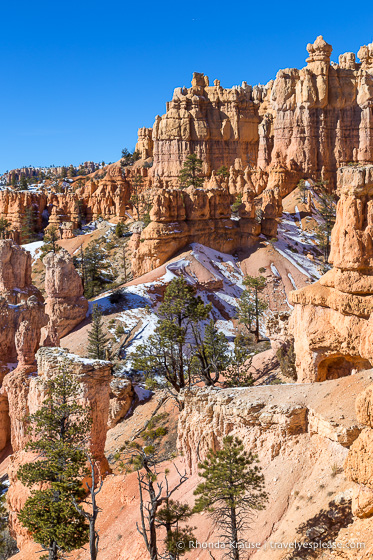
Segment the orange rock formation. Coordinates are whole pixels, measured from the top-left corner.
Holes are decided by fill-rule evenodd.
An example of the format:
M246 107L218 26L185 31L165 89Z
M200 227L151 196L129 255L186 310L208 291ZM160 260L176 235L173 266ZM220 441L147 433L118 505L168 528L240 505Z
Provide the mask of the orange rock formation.
M49 317L49 322L44 334L45 339L44 345L59 346L59 340L68 333L85 318L88 308L88 303L83 294L83 288L81 279L74 266L70 255L66 250L62 249L56 253L52 252L46 255L43 260L46 270L45 279L45 290L47 295L45 311Z
M373 363L373 353L372 349L373 331L372 315L373 307L373 203L371 199L373 192L373 165L362 167L345 167L338 170L338 193L340 197L337 208L337 219L332 234L330 261L334 267L316 283L291 293L290 298L295 307L291 320L295 343L298 378L299 382L320 381L348 375L353 371L371 367Z

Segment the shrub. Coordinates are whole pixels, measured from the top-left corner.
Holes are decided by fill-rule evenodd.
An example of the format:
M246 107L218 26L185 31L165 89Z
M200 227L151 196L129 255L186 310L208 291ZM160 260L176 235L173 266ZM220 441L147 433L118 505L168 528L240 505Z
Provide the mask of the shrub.
M240 207L242 203L242 196L243 195L239 194L236 199L234 203L231 205L231 209L233 214L237 214Z
M278 359L281 371L284 376L296 381L297 375L295 364L295 357L296 359L294 348L294 342L292 341L289 345L281 348L277 351L276 355Z
M124 328L123 326L119 324L116 328L115 333L118 336L122 336L125 332Z
M123 300L124 295L123 294L121 290L116 290L110 294L109 299L110 303L112 304L116 304Z

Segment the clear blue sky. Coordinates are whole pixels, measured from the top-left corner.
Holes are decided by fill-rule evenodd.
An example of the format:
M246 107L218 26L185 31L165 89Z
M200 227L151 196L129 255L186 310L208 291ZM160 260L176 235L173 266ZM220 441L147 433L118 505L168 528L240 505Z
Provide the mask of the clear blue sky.
M122 147L134 148L138 126L153 126L155 114L164 114L166 101L171 99L174 87L189 85L193 71L204 72L211 80L218 78L223 86L230 87L245 80L250 84L265 83L276 75L278 68L303 67L307 53L304 47L321 33L333 47L332 60L337 60L339 53L358 50L359 46L373 41L373 11L371 2L360 0L356 3L331 1L288 2L242 1L234 2L200 1L132 2L109 0L103 2L80 0L59 2L43 1L3 2L1 12L0 57L1 80L0 99L0 172L24 165L77 164L85 160L112 161L119 159Z

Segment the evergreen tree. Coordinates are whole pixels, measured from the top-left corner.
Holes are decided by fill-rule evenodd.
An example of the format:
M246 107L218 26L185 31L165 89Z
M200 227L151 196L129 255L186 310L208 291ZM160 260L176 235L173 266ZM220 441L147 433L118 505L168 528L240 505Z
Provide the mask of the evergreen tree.
M67 177L67 173L68 171L66 167L64 165L61 169L60 177L62 178L66 178Z
M130 201L135 211L137 216L137 220L140 220L140 212L142 201L142 192L143 180L142 175L136 174L131 181L131 194Z
M0 560L5 560L9 558L15 554L18 550L16 545L16 541L11 537L9 533L8 522L8 512L6 508L6 492L8 487L0 481Z
M19 186L20 190L28 190L28 184L27 180L25 176L22 176L20 180Z
M57 253L61 248L57 243L60 238L59 230L54 225L45 230L44 237L44 243L42 247L42 254L45 255L50 252Z
M87 350L89 358L103 360L107 359L108 355L108 344L109 340L104 332L103 328L102 315L100 308L97 304L94 303L92 313L92 324L91 329L88 334L88 345Z
M140 153L136 150L132 153L126 148L125 147L122 151L121 166L123 168L129 166L133 166L134 162L140 159Z
M173 500L166 496L163 506L156 512L156 519L157 527L164 527L166 534L164 541L166 553L162 555L162 558L168 557L169 560L177 560L194 546L190 543L195 543L195 538L193 534L194 528L187 526L180 528L179 523L187 521L191 516L193 512L189 506L178 501ZM184 543L181 547L179 543Z
M224 387L247 387L253 385L254 381L250 368L251 368L253 356L257 353L255 346L251 339L252 335L243 336L242 334L238 334L235 338L233 355L227 368L224 374Z
M36 220L35 211L34 207L30 206L25 209L25 212L22 220L21 229L20 234L21 232L21 237L22 243L29 243L35 240L36 236Z
M211 310L211 305L204 305L200 297L197 297L195 288L189 285L183 276L171 281L166 289L163 301L159 307L157 313L159 320L153 335L149 336L147 341L143 344L138 346L135 352L130 356L136 369L144 372L150 382L157 384L157 379L161 378L165 383L177 393L187 385L191 383L191 357L190 344L187 338L188 329L192 322L196 325L207 318Z
M259 341L260 334L259 329L259 320L268 307L267 303L259 297L259 293L263 290L266 284L265 278L262 276L254 277L250 276L246 276L243 283L248 289L251 294L253 303L253 308L255 323L255 327L253 333L257 342ZM249 314L248 303L246 300L247 312Z
M316 236L318 244L323 256L325 268L327 269L327 263L329 258L331 241L331 233L336 220L336 197L334 193L330 193L327 189L327 183L321 181L315 185L315 189L318 195L318 210L321 220L319 224L316 228Z
M298 201L304 204L306 204L307 203L308 195L309 188L304 179L301 179L297 185L298 189Z
M72 500L79 500L82 496L81 481L87 473L84 448L89 434L91 423L89 411L77 402L80 394L80 388L73 376L63 371L51 379L45 381L46 398L38 411L29 417L30 429L33 439L27 444L26 449L37 454L37 458L30 463L26 463L19 468L17 476L26 486L31 487L31 493L18 517L22 524L29 530L33 537L49 554L44 559L57 560L61 554L82 547L88 540L88 528L84 516L76 510Z
M126 226L125 225L123 222L118 222L116 225L115 229L115 233L116 237L121 238L126 230Z
M105 253L100 247L98 242L92 240L88 245L84 253L85 284L85 291L84 293L86 298L90 298L96 295L101 291L102 287L106 282L106 280L103 276L103 271L109 268L110 264L107 262Z
M238 194L234 203L231 205L231 209L233 214L237 214L239 209L242 204L242 194Z
M0 219L0 239L6 239L8 235L9 231L10 223L7 219L1 216Z
M224 334L218 332L212 319L207 325L204 332L204 336L202 336L202 330L199 324L193 322L191 326L194 336L195 344L195 348L193 352L192 365L192 372L193 378L197 378L203 381L206 386L212 386L219 381L220 374L225 371L230 363L230 352L228 342Z
M255 315L255 305L252 296L251 292L244 289L238 301L238 306L237 315L238 323L244 326L249 336L252 332L252 326L254 321Z
M220 528L222 537L232 544L227 555L232 560L240 560L240 538L243 532L249 528L249 522L254 511L263 509L267 500L267 495L264 490L264 477L258 464L257 457L250 452L245 452L242 442L237 438L228 436L223 439L223 446L221 450L208 452L206 460L198 465L200 470L199 475L206 480L199 484L193 494L198 495L194 510L198 512L207 510Z
M217 170L216 175L221 177L226 178L229 176L229 172L228 168L224 165Z
M202 187L204 183L204 179L201 175L203 162L195 154L191 154L186 157L183 166L179 174L179 178L180 188L186 188L192 186L198 188Z

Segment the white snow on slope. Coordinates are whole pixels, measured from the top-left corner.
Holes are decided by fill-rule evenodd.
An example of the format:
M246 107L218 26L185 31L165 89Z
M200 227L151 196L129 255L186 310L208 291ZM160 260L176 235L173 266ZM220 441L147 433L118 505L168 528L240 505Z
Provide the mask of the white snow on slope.
M38 241L30 243L21 245L23 248L30 252L33 258L34 258L37 251L41 248L44 243L43 241Z
M315 249L315 244L313 240L314 234L303 230L297 225L296 220L292 214L284 212L278 227L277 242L274 243L274 248L303 274L313 280L319 279L322 275L316 260L312 261L305 255L308 253L313 253Z

